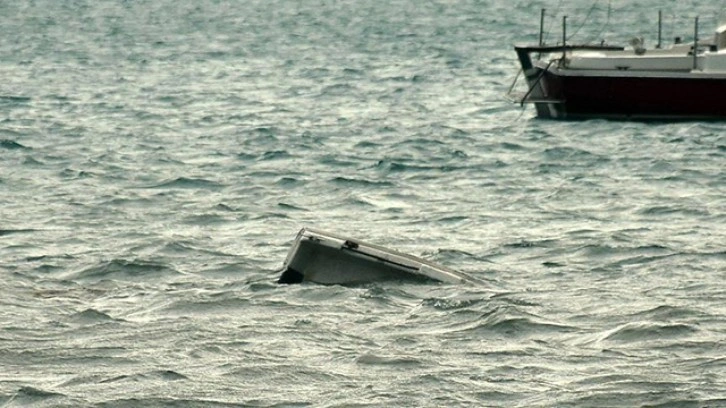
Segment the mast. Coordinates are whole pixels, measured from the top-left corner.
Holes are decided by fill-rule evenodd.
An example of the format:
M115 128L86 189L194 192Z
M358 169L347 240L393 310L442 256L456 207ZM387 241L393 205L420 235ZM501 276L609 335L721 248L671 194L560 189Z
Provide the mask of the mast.
M694 35L693 52L692 50L693 58L693 69L694 71L697 67L697 60L698 42L699 38L698 37L698 25L699 17L695 17L694 31Z
M662 10L659 10L658 15L658 41L656 47L656 48L660 49L662 44Z
M544 45L544 40L543 36L544 32L544 22L546 9L542 7L541 12L540 20L539 41L539 45L540 47Z

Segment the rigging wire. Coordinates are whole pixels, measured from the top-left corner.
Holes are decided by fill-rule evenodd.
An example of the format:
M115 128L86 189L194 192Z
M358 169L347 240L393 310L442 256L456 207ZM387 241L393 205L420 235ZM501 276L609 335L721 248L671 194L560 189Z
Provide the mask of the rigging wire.
M605 22L603 24L595 35L585 43L595 41L598 39L604 41L604 40L601 36L604 30L608 27L610 20L612 12L612 8L611 6L612 0L609 0L608 2L606 18Z
M547 28L544 31L543 42L546 43L550 33L552 26L551 22L547 24ZM562 0L558 0L557 6L555 10L554 16L558 15L562 4Z
M577 35L581 28L584 27L587 22L597 8L599 0L596 0L589 9L581 23L572 34L568 35L566 40L568 41L572 38ZM600 36L605 29L609 24L612 13L612 0L608 0L606 19L599 31L595 36L595 38ZM543 38L545 42L549 37L552 27L554 19L547 24L546 30L545 28ZM559 15L562 7L562 0L559 0L553 16Z
M586 24L596 7L599 1L595 1L588 11L586 15L579 26L577 27L573 33L569 35L566 39L568 41L576 35L582 27Z
M599 42L605 39L600 37L608 28L613 17L613 13L612 0L608 0L606 10L605 20L595 34L586 39L585 43ZM598 10L599 0L595 0L589 8L583 20L575 29L572 33L568 34L566 41L571 41L592 17L596 10ZM663 38L668 38L668 33L670 33L672 38L674 32L675 16L673 13L663 13ZM717 25L726 24L726 0L721 0L720 10L714 15ZM543 41L545 44L549 40L556 18L549 18L545 23L543 30ZM546 12L548 16L556 17L562 13L562 0L558 0L554 13Z

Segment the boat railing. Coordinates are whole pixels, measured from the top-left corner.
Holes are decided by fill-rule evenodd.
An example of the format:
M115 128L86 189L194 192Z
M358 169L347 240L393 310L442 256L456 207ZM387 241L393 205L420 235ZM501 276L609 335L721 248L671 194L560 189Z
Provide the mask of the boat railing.
M521 68L516 75L505 96L509 99L522 105L529 102L539 102L530 99L530 96L545 74L554 63L561 63L568 52L579 50L623 51L625 47L604 45L584 44L579 45L557 45L553 46L539 45L533 46L515 45L515 49L517 53ZM562 53L562 57L553 58L548 63L545 69L538 73L537 77L525 93L521 96L515 96L514 89L519 78L524 73L525 77L532 75L531 71L534 66L531 55L537 52L538 56L556 53ZM553 103L559 101L549 101Z
M552 45L554 46L540 45L531 46L523 45L515 45L515 51L516 51L522 68L525 72L533 68L532 58L530 54L537 53L540 55L545 54L562 53L563 56L569 52L581 50L598 51L622 51L626 48L622 46L613 46L601 44L581 44L579 45ZM561 58L557 58L559 61Z
M519 101L520 106L524 106L524 104L528 99L531 94L554 62L559 61L557 59L550 60L545 69L541 71L535 81L533 81L528 90Z

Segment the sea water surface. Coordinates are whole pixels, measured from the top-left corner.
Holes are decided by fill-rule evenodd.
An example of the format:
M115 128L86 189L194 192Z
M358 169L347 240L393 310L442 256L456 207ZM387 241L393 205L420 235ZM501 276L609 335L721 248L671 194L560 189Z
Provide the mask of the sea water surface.
M702 2L655 1L385 0L239 0L8 0L0 3L0 396L0 407L40 406L313 407L726 407L726 123L557 122L542 120L504 98L518 70L512 43L537 41L540 7L548 7L547 40L557 41L560 17L567 14L573 41L605 39L620 44L639 34L655 44L657 9L664 10L664 38L692 38L694 17L699 16L702 36L708 38L722 12ZM376 282L359 286L276 285L281 265L297 231L304 226L328 230L417 255L477 277L482 286L412 282Z

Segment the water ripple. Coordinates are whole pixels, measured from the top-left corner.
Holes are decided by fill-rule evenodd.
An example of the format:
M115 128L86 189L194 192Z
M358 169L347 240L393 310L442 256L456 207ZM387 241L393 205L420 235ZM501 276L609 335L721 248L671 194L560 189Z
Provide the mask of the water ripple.
M527 406L721 406L726 401L723 358L726 185L724 124L718 122L647 123L594 120L574 123L534 119L534 111L502 100L516 73L515 42L538 41L532 2L468 1L320 2L178 0L107 2L0 2L3 88L0 97L0 294L0 406L294 406ZM427 258L472 275L477 284L463 285L395 281L356 286L276 285L280 268L298 230L304 226L329 230ZM579 0L548 13L555 21L565 14L581 29L571 41L599 39L603 27L613 43L628 42L633 27L654 27L652 10L667 7L674 27L689 27L688 15L701 15L703 25L718 26L713 4L664 1L620 2L607 10Z

